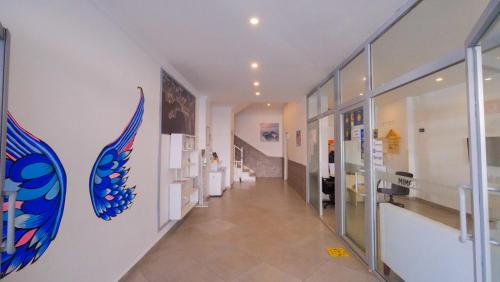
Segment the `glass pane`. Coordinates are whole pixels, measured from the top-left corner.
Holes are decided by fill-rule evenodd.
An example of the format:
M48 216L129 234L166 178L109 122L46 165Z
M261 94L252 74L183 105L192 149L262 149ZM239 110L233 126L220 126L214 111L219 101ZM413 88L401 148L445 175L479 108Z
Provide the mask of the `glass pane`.
M334 137L334 117L333 114L320 119L320 165L321 187L321 195L323 207L323 211L322 214L324 222L332 228L336 228L335 223L335 173L334 146L335 142Z
M317 120L313 122L308 124L308 154L309 184L309 203L319 212L320 199L319 192L319 122Z
M365 63L366 59L365 50L353 59L346 67L341 70L341 102L344 103L363 95L365 91L365 84L367 77L366 72L367 68Z
M486 149L488 187L493 190L488 196L489 209L490 239L495 241L500 242L500 147L500 47L498 46L483 52L482 59L484 99L485 131L486 141L485 139ZM491 259L492 281L500 281L500 246L491 245ZM486 35L483 41L484 45L489 45L490 42L500 42L500 24L498 19Z
M374 128L373 160L375 172L374 180L377 198L377 270L390 281L408 280L408 271L403 265L411 265L418 274L434 273L436 277L446 277L440 281L473 281L472 242L461 243L458 239L459 220L458 201L458 186L470 183L469 175L468 142L468 124L465 70L465 64L461 63L416 81L377 97L374 100ZM453 253L453 258L460 267L458 270L445 264L436 266L436 261L448 259L449 254ZM472 232L472 220L470 214L470 194L467 203L469 232ZM425 249L427 261L418 255L421 249ZM422 276L414 280L429 281ZM413 255L400 256L402 251ZM464 277L459 280L452 277Z
M373 68L373 86L377 87L416 68L457 50L462 50L466 38L490 0L456 0L452 1L432 0L423 1L372 44Z
M318 92L317 92L312 95L308 97L307 101L308 107L308 118L312 118L318 115Z
M327 111L333 109L334 105L334 95L335 89L334 91L335 78L332 78L325 84L321 87L319 91L320 107L320 113L326 112Z
M344 213L345 219L345 231L348 238L351 239L363 252L365 249L365 201L366 194L365 192L363 150L364 133L363 124L363 108L357 108L357 109L347 112L342 115L343 119L343 127L344 137L343 141L344 159L344 171L345 187L342 188L345 193L345 209Z

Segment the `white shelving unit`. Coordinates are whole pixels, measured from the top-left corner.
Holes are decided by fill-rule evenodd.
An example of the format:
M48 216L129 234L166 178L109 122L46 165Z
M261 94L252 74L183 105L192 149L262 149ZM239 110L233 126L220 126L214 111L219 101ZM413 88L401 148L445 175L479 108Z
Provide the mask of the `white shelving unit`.
M170 141L170 168L175 170L175 180L170 184L169 199L169 216L171 220L181 220L191 209L197 205L199 196L199 189L195 186L196 179L199 175L199 171L200 159L199 154L195 149L195 137L193 136L182 134L172 134Z

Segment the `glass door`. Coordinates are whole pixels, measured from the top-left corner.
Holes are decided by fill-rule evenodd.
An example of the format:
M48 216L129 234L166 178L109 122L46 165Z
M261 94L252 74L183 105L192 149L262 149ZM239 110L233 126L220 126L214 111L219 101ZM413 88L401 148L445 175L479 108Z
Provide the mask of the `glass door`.
M319 165L319 121L315 120L308 124L308 138L307 142L308 150L308 184L308 193L307 195L308 203L313 206L318 213L320 212L320 200L321 202L319 187L320 170Z
M341 189L343 196L343 223L344 221L343 235L350 241L364 254L366 248L365 241L365 206L366 202L365 179L364 154L364 117L363 108L361 105L341 113L343 135L341 140L342 144L341 148L342 152L342 185Z
M478 193L476 204L476 209L481 218L481 224L475 228L480 230L480 236L474 236L476 247L476 267L479 278L485 281L500 281L500 22L499 18L500 8L500 1L495 0L491 2L470 36L467 43L468 77L469 86L468 90L472 113L470 117L471 123L477 130L471 131L471 157L473 164L473 172L474 180L473 191Z

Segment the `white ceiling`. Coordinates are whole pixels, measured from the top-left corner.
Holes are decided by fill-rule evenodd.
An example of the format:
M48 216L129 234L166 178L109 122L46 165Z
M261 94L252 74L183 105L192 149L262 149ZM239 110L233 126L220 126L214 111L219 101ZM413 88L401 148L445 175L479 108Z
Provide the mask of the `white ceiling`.
M286 102L306 94L392 15L404 4L407 0L272 0L176 0L107 0L93 2L154 57L176 69L190 85L197 94L208 95L215 103L233 105L247 102ZM249 26L248 19L252 16L257 16L261 19L258 27ZM253 80L259 80L261 96L254 96ZM260 67L256 72L248 67L252 61L259 61Z

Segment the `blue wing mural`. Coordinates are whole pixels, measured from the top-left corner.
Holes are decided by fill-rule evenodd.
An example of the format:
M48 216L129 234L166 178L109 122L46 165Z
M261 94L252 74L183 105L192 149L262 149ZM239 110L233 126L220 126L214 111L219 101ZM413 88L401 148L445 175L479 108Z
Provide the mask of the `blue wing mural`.
M125 129L118 139L104 148L99 155L92 169L89 182L91 199L94 211L97 217L108 221L128 208L132 203L135 197L135 186L126 188L127 176L130 169L125 167L129 159L132 149L135 137L141 124L144 111L144 96L142 88L138 87L140 94L140 100L134 115Z
M17 191L15 206L14 234L15 253L9 254L4 251L2 257L0 277L4 277L15 270L20 270L30 263L36 262L43 254L57 235L64 208L66 188L66 175L63 167L57 156L49 146L31 134L20 126L9 113L7 119L6 165L5 171L4 190L9 191ZM4 197L3 212L3 224L2 241L5 245L6 239L8 202Z

